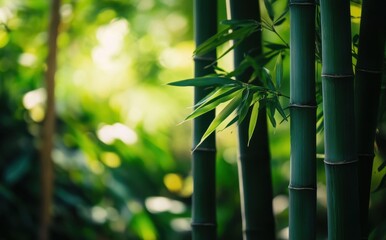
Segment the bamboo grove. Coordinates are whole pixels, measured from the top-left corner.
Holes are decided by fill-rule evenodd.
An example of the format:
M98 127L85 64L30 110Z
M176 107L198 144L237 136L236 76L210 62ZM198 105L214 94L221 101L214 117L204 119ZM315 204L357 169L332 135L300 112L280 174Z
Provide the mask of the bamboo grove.
M193 165L197 161L204 161L205 169L193 166L194 183L193 204L193 236L200 235L200 239L214 239L215 233L211 232L204 233L197 226L197 221L205 222L207 227L215 224L215 199L212 179L215 171L212 165L214 158L214 131L224 123L226 128L234 123L238 123L239 158L238 162L244 239L275 239L275 228L272 207L272 190L267 120L275 127L276 123L275 113L279 113L283 121L290 121L291 154L290 159L289 206L289 239L316 239L317 226L316 219L316 193L317 187L316 164L316 123L323 120L325 178L327 189L327 207L328 239L369 239L368 216L371 177L373 169L374 145L384 61L385 33L384 0L363 0L359 34L352 39L350 5L350 0L333 1L291 0L282 14L275 13L273 7L276 1L228 1L229 19L222 22L226 29L216 33L207 31L214 28L216 11L213 1L205 3L197 0L195 4L196 66L213 71L208 73L196 73L194 78L170 83L176 86L194 86L198 89L204 88L209 91L195 97L195 110L186 119L194 119L195 123L207 116L203 129L194 129ZM234 42L217 60L233 50L234 58L234 69L230 71L217 67L214 53L217 48L229 41ZM279 90L283 79L283 57L290 57L290 93L288 109L289 115L283 108L281 98L289 98ZM290 45L276 29L290 17ZM264 31L276 37L276 41L263 44L262 35ZM316 114L318 96L323 99L323 115ZM209 192L203 196L199 187L204 178ZM197 218L200 211L212 214L206 220ZM215 116L212 111L220 104L225 104L223 110ZM322 77L322 92L316 91L316 81ZM317 76L316 59L322 64L321 75ZM316 25L321 26L321 37L315 39ZM270 62L274 64L273 71L266 69ZM208 150L197 159L201 148ZM199 66L197 59L206 60ZM202 202L204 206L199 206L194 202Z

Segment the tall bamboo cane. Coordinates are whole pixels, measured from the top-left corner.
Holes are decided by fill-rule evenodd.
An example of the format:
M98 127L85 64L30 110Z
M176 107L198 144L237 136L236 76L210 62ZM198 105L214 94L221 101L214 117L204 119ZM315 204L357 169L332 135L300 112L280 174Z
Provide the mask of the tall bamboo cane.
M259 111L255 132L248 146L248 140L249 116L238 126L239 150L239 161L238 161L242 208L243 222L243 235L245 240L254 239L275 239L275 226L272 205L272 188L269 147L267 127L266 110L264 106ZM254 0L230 0L230 7L231 19L239 20L246 19L254 19L260 22L260 13L259 2ZM245 40L234 49L234 64L236 68L247 54L254 56L258 55L262 53L261 40L261 32L256 32ZM248 81L251 73L250 69L240 76L239 80L244 81Z
M290 76L291 120L290 124L291 136L291 173L289 189L290 204L289 209L289 227L290 239L303 240L310 240L316 238L316 111L315 88L315 4L314 0L292 0L290 3L290 31L291 36L290 45Z
M369 196L374 155L374 148L375 130L377 122L377 115L379 102L382 74L382 69L385 41L385 24L386 20L384 16L382 5L385 6L382 0L364 0L362 4L362 10L358 54L358 61L356 67L355 91L356 97L356 110L357 128L356 128L358 143L359 173L360 216L362 229L361 234L361 239L367 239L368 235L368 218Z
M351 41L350 0L321 0L322 52L322 65L323 102L324 118L325 148L325 162L327 190L328 234L329 240L338 239L359 239L360 235L359 210L358 177L358 166L357 153L355 145L354 86L351 57Z
M212 111L193 120L193 158L192 163L193 185L194 189L192 199L192 240L211 240L216 239L216 214L215 191L215 162L216 158L215 135L213 134L206 139L200 146L196 147L197 146L206 130L215 116L215 112ZM194 0L194 21L195 25L194 30L196 47L206 40L217 33L217 0L212 0L208 1L204 0ZM194 73L195 77L200 77L208 74L213 73L213 68L206 67L216 59L216 52L213 51L202 56L196 56L195 59ZM196 87L194 91L194 102L196 103L208 94L210 90Z
M41 164L41 207L39 237L40 240L50 240L49 231L51 220L52 204L54 173L53 164L51 156L53 147L53 138L55 130L55 81L56 65L57 45L58 29L60 22L60 16L59 12L60 4L60 0L51 0L51 15L49 33L48 46L47 69L45 77L45 87L47 95L45 117L42 131L42 135L41 158L40 156Z

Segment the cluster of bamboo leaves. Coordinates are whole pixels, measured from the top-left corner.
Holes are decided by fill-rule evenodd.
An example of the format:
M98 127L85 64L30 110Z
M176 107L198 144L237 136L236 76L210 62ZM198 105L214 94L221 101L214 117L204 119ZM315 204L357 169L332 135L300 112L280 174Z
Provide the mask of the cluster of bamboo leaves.
M261 23L254 20L227 20L220 22L228 27L216 34L199 46L194 53L198 57L202 56L216 48L230 41L235 42L230 47L211 64L216 70L216 74L173 82L169 85L185 87L190 86L214 89L211 92L194 106L194 111L187 116L185 120L191 120L214 109L223 103L225 106L211 123L202 137L199 145L213 132L219 128L225 129L235 123L239 124L246 118L250 106L252 109L248 134L248 139L250 140L255 128L259 110L262 106L267 108L267 114L272 126L276 127L275 115L277 111L284 120L287 120L287 115L279 99L281 97L289 98L280 92L281 85L283 78L283 59L286 55L289 46L275 29L286 20L287 9L279 17L274 18L273 14L269 14L270 20L262 19ZM216 65L217 61L238 46L242 41L253 33L264 29L273 32L283 42L279 44L275 43L268 43L264 46L270 49L257 57L253 57L246 55L239 67L229 73ZM236 77L240 75L248 68L253 68L253 73L247 83L236 80ZM267 63L275 59L275 64L273 74L269 69L265 67ZM259 81L259 86L255 85Z
M221 104L228 103L225 108L221 111L202 137L200 144L214 131L219 127L223 126L222 130L230 126L235 123L240 124L245 118L248 108L253 107L249 129L249 140L254 132L259 106L267 106L267 112L271 125L276 127L275 113L278 112L285 122L289 116L279 100L280 97L290 98L284 94L280 90L283 77L283 58L288 55L289 45L281 36L276 28L286 21L286 17L288 12L288 8L276 18L271 3L265 1L265 6L269 17L268 19L262 18L260 22L253 20L225 20L220 23L226 26L226 27L199 46L193 53L199 57L233 40L233 42L210 66L215 67L217 74L198 78L193 78L169 83L169 85L184 87L188 86L209 88L213 88L212 92L194 106L195 110L186 117L185 121L193 119L217 107ZM273 33L280 39L281 43L266 42L264 46L269 49L257 57L253 57L246 55L244 61L234 71L228 72L222 68L216 65L217 61L228 54L253 32L267 30ZM324 127L322 103L322 85L321 80L322 46L321 41L320 10L317 4L315 37L316 81L316 99L318 107L317 116L317 132L321 133ZM255 70L247 84L234 79L241 74L247 69L251 67ZM359 35L355 34L353 38L352 57L357 60L357 52ZM265 67L269 62L276 59L273 72ZM260 81L260 86L255 85L256 81Z

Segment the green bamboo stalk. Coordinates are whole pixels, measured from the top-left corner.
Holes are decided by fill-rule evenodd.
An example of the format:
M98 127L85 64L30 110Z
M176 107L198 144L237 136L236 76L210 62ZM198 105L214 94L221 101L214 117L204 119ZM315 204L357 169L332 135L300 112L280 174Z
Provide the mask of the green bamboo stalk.
M266 108L262 106L259 112L254 134L252 137L248 147L248 133L250 114L249 112L244 121L238 126L239 153L239 157L238 161L242 210L243 228L243 237L245 240L254 239L275 239L275 226L272 205L272 200L273 196L270 163L270 157L267 124ZM230 7L231 19L237 20L248 19L254 19L260 22L260 10L258 1L250 0L230 0ZM245 40L234 49L234 64L236 68L244 58L246 54L256 56L262 53L261 40L261 32L257 32ZM251 68L244 73L237 80L246 81L250 78Z
M350 7L350 0L321 0L322 52L322 75L325 147L325 163L327 191L328 235L328 239L333 240L350 239L354 240L360 238L359 208L358 179L358 163L355 136L354 91L354 81L352 69L351 52L351 30Z
M57 44L58 30L60 22L60 15L59 11L61 0L51 0L51 12L48 45L47 70L45 76L45 87L47 95L45 115L42 131L42 144L40 153L41 169L40 177L41 179L41 210L40 219L39 240L46 240L50 239L49 231L50 229L51 220L54 185L54 173L52 157L53 142L53 138L55 130L55 78L56 68Z
M316 110L315 87L315 4L314 0L294 0L290 2L290 58L290 96L291 106L290 110L291 118L290 126L291 134L291 171L289 189L290 204L289 207L289 229L290 239L303 240L310 240L316 238Z
M216 221L215 180L215 164L216 158L215 135L211 134L204 142L197 147L203 135L215 116L215 112L211 111L193 120L193 142L192 163L193 185L192 208L192 240L211 240L216 239ZM196 48L206 40L217 33L217 0L212 0L208 1L204 0L194 0L194 29ZM206 67L215 61L216 57L215 50L202 56L196 56L194 59L195 63L194 70L195 77L199 77L214 73L213 68ZM196 104L212 90L198 87L195 87L194 94L194 103Z
M358 142L359 176L360 215L362 231L361 232L361 239L368 239L368 218L369 198L372 170L374 155L374 144L381 85L382 75L382 67L384 54L385 38L385 19L382 6L383 0L364 0L362 3L362 11L358 52L358 59L356 67L355 91L356 99L356 111L357 127L356 129Z

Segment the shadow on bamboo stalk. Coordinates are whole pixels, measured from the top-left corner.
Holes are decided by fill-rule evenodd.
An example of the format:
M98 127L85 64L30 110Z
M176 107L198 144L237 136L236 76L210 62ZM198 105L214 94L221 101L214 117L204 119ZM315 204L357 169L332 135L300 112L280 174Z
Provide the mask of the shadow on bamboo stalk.
M357 125L356 129L358 142L359 175L360 216L362 229L361 234L361 239L368 239L368 219L369 197L374 156L374 144L380 94L385 41L385 24L386 20L384 16L383 9L379 6L383 5L381 0L364 0L362 4L362 13L360 29L358 53L358 59L356 67L355 91L356 101L356 113Z

